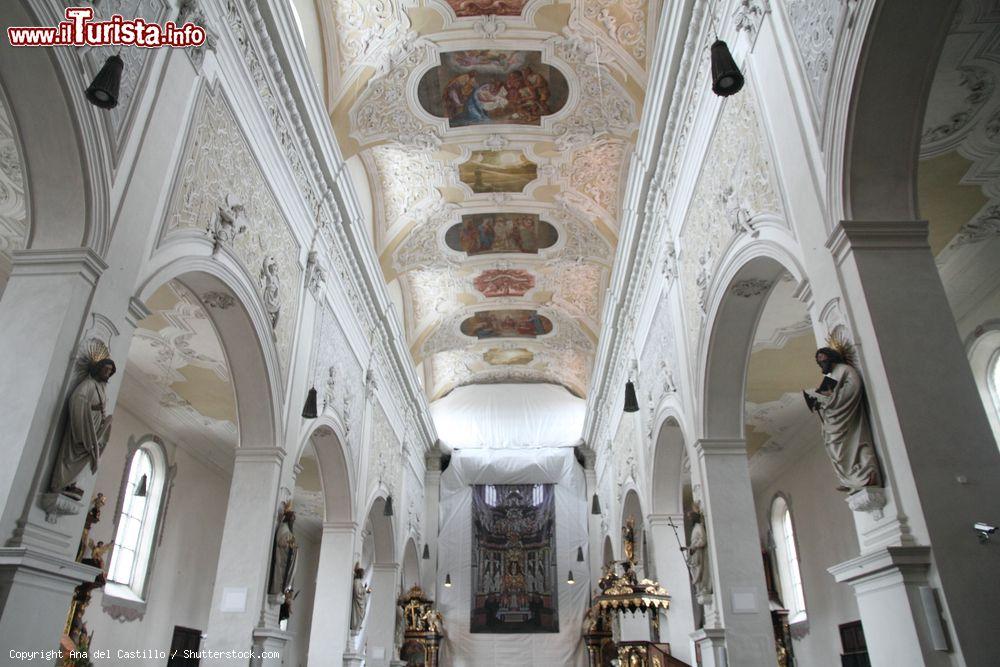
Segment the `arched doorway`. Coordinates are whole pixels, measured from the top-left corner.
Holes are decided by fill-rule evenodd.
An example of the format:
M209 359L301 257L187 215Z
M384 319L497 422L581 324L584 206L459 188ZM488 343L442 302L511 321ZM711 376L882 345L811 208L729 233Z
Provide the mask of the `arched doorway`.
M298 606L302 613L310 615L310 628L308 636L308 654L310 662L340 662L349 636L351 597L357 531L354 523L352 499L354 486L348 456L343 443L341 426L329 412L318 417L306 439L303 452L314 452L321 491L322 523L317 567L315 578L309 581L314 590L313 599ZM313 633L313 628L323 628Z
M380 494L371 503L363 528L360 561L364 579L371 591L364 616L360 627L352 627L351 645L354 653L359 655L364 651L366 663L380 667L387 667L393 657L395 630L395 610L400 574L395 552L392 518L385 515L386 498Z
M679 548L687 543L684 510L691 507L684 505L685 492L689 497L691 492L690 469L686 455L684 432L677 419L671 415L662 422L655 443L652 484L652 511L649 517L648 533L651 553L650 560L657 579L671 595L671 605L661 624L661 640L670 642L672 655L686 662L692 662L690 647L690 635L699 625L696 621L700 616L692 591L685 553Z

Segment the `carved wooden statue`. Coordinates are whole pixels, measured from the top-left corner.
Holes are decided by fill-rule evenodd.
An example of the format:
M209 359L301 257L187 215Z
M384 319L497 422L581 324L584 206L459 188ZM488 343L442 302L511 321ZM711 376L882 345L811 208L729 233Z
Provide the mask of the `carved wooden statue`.
M93 474L97 473L100 457L107 444L110 433L112 418L106 411L106 399L107 383L116 371L116 365L108 356L108 349L103 343L93 342L80 360L87 374L71 392L66 406L67 420L50 480L50 490L54 493L60 493L75 500L80 500L85 492L75 483L87 469Z
M830 338L830 347L819 348L815 355L815 360L824 375L823 381L816 390L803 392L807 407L820 416L821 428L827 451L839 481L838 491L853 492L869 486L881 486L881 479L874 447L863 382L859 374L851 362L850 348L844 342Z

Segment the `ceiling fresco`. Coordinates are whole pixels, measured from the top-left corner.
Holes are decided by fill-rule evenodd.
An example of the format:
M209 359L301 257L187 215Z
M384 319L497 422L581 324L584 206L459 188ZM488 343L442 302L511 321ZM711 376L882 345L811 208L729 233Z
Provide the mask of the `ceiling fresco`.
M372 240L390 291L397 294L408 345L428 397L433 401L457 386L480 382L552 382L586 396L617 239L621 194L642 107L649 52L661 3L635 0L450 0L317 0L325 57L322 81L332 123L345 158L363 178L358 192L372 200Z

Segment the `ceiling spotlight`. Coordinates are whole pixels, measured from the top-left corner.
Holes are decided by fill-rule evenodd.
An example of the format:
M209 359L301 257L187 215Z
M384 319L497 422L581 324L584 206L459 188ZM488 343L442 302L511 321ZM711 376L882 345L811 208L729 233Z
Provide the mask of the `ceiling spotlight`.
M576 583L573 574L572 570L571 569L568 573L566 584L573 585Z
M86 98L94 105L103 109L112 109L117 107L122 73L124 64L122 59L117 55L113 55L108 58L87 89L85 93Z
M583 553L582 546L578 546L577 556L576 560L578 561L576 562L584 562L584 557Z
M745 81L744 77L737 66L726 42L717 39L711 47L712 90L716 95L726 97L741 91Z
M450 573L448 573L445 578L444 585L445 587L450 588L452 585L450 575Z
M383 516L390 517L394 515L392 496L390 494L386 499L384 506L383 512Z
M594 493L592 500L591 514L596 515L601 515L601 508L599 498L597 494L598 493Z
M422 559L426 560L430 559L430 556L429 545L425 543L423 550Z

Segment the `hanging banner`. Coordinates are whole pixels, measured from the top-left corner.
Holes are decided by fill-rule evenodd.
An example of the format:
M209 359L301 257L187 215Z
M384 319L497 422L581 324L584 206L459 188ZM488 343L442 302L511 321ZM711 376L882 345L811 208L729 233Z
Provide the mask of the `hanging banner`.
M470 631L476 633L554 633L559 632L554 500L553 484L521 484L517 485L474 485L472 497L472 593Z

